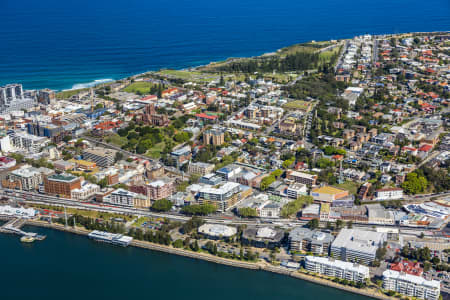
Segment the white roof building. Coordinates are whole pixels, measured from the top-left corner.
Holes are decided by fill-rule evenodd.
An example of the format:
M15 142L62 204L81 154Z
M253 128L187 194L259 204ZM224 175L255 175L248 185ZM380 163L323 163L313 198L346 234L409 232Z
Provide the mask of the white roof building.
M387 290L391 290L410 297L415 297L421 299L428 299L435 300L439 299L440 291L440 282L435 280L427 280L421 276L417 276L399 272L392 270L387 270L383 272L383 288Z
M356 282L362 282L369 278L369 268L365 266L358 264L337 260L330 258L326 257L310 256L306 256L305 261L305 266L307 270L315 273L322 274L327 276L340 278Z
M356 229L342 229L332 244L331 251L334 256L335 257L345 261L361 262L359 263L369 264L375 260L377 249L383 246L383 244L387 239L387 234L382 232L369 231Z
M207 235L207 236L215 238L226 237L230 237L236 234L237 233L237 229L235 227L217 224L204 224L198 228L198 233Z
M36 210L32 208L25 208L21 207L15 208L7 205L5 206L0 206L0 215L3 216L11 216L25 218L31 218L35 216L36 216Z

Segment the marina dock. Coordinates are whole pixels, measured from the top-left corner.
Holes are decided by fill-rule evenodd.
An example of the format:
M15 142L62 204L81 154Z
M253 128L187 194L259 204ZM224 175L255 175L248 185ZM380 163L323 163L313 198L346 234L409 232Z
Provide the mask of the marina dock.
M19 235L23 237L27 237L31 238L35 240L43 240L47 237L43 235L39 235L36 233L23 231L21 228L26 224L27 220L23 218L10 218L10 220L2 226L0 228L0 232L2 233L15 234Z

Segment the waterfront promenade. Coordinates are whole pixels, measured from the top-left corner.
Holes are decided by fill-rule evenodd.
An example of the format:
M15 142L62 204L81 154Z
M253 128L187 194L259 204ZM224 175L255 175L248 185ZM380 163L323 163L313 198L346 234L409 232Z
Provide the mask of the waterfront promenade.
M295 278L341 290L377 299L383 299L390 300L394 298L372 289L360 289L353 287L342 285L318 276L307 274L300 271L290 270L283 267L274 266L265 262L261 262L253 263L223 258L205 253L189 251L184 249L174 248L169 246L161 245L144 241L132 240L134 241L130 244L135 247L177 255L229 266L254 270L258 270L270 272ZM28 220L25 225L48 228L84 236L88 235L90 231L80 227L75 228L55 223L50 223L42 221Z

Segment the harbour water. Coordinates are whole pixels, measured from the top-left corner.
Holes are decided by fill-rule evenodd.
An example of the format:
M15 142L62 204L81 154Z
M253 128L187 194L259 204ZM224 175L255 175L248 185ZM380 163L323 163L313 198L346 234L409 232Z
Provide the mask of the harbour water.
M38 88L67 89L86 86L90 83L122 78L129 75L162 68L181 68L203 64L229 57L257 55L299 42L345 38L368 33L375 34L420 31L435 31L450 30L450 0L430 0L425 2L418 0L348 0L344 1L328 0L306 1L280 0L236 0L222 1L200 0L193 1L183 0L168 1L164 0L82 0L72 1L50 0L0 0L0 85L15 82L23 83L25 88Z
M1 299L44 299L48 300L59 299L140 299L144 298L155 299L201 299L234 300L303 299L322 300L326 299L357 300L364 299L364 297L288 277L267 272L235 268L148 250L129 247L125 248L96 242L85 237L48 229L27 226L23 229L47 235L47 239L42 242L30 244L22 244L16 235L0 235L0 247L2 255L2 271L0 277L2 292Z

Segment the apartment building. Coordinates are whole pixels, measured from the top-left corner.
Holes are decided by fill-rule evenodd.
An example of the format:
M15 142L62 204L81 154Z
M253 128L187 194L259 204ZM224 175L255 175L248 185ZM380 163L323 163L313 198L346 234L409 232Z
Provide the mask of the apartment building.
M38 190L40 184L42 184L44 175L49 175L53 173L53 170L45 168L35 168L29 165L25 165L18 169L14 170L9 173L8 178L2 181L2 186L5 188L14 189L18 189L26 191L31 191Z
M207 130L203 133L203 141L205 145L221 145L225 143L224 137L225 139L225 133L223 130L214 128L213 129Z
M365 266L357 264L333 259L334 258L311 256L306 256L305 261L305 266L306 270L323 275L344 279L355 282L364 282L369 279L369 268Z
M97 165L105 168L110 166L114 164L114 160L117 152L118 151L109 149L98 147L93 147L95 148L86 149L82 152L84 160L94 161Z
M201 204L206 203L212 204L216 206L218 210L223 212L238 202L239 200L240 184L233 182L228 182L218 187L210 187L210 186L200 189L199 194L199 201Z
M147 208L151 206L150 200L146 196L136 193L120 188L103 197L103 202L108 203L115 205L125 206L130 207L136 207Z
M303 195L307 195L308 194L308 190L306 185L301 183L293 183L287 188L286 192L288 197L293 199L297 199L299 197Z
M331 248L331 252L335 258L339 258L344 261L357 262L369 265L375 260L377 248L380 248L387 239L386 233L361 230L357 229L342 229L332 244Z
M311 252L317 255L328 255L330 246L334 239L334 238L331 234L319 231L310 230L310 229L302 227L295 227L289 234L288 238L290 251L296 251Z
M423 299L438 300L440 295L440 282L435 280L427 280L421 276L417 276L392 270L387 270L383 272L383 289L388 290L394 291L403 295L410 297L414 297L419 299Z
M147 186L147 195L150 199L151 200L155 201L156 200L160 200L165 198L169 198L174 192L175 190L174 186L173 181L169 180L160 180L162 179L151 182Z
M185 164L188 163L192 156L191 151L191 147L189 146L185 146L185 147L178 149L172 152L171 152L170 156L174 163L176 167L180 167Z
M73 189L71 192L71 199L80 201L82 200L86 200L95 195L95 194L100 192L100 186L97 185L86 181L83 181L83 182L80 188Z
M24 92L21 84L8 84L8 85L0 87L0 112L10 112L15 110L28 109L34 107L36 103L35 99L26 96Z
M385 189L380 189L376 190L376 199L381 201L388 200L395 200L403 198L403 190L400 188L383 188Z
M17 132L13 131L8 133L12 145L17 149L25 151L31 153L39 153L41 149L46 146L50 141L48 138L35 136L24 132Z
M191 175L197 175L204 176L213 172L214 170L214 164L212 164L201 162L191 162L188 167L188 173Z
M65 198L71 198L73 190L77 189L81 189L81 178L68 174L55 174L50 176L46 176L44 179L44 189L46 194L59 195Z
M301 183L306 185L308 186L316 185L317 175L308 174L308 173L301 172L289 170L287 171L287 175L286 177L287 179L297 183Z

